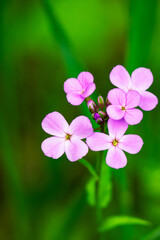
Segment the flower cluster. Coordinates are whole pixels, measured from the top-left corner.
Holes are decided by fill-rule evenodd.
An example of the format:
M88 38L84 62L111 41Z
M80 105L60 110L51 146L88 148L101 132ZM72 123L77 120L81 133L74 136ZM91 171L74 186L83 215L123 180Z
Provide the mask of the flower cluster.
M149 88L153 81L153 76L150 70L145 68L139 68L134 71L131 76L129 74L123 66L117 65L119 66L114 67L110 74L110 82L117 87L109 91L105 102L102 96L98 97L97 105L91 98L90 95L94 92L96 88L92 74L88 72L81 72L78 76L78 78L71 78L65 81L64 86L64 90L67 95L67 101L73 105L79 105L85 100L92 117L100 127L95 132L89 119L84 116L80 116L73 120L69 126L67 122L61 114L57 112L53 112L47 115L42 122L42 126L43 130L52 136L43 141L42 146L42 150L46 156L56 159L60 157L65 153L67 157L70 161L76 161L87 155L89 147L93 151L100 151L108 149L106 158L106 162L110 167L118 169L127 165L127 159L123 151L133 154L137 153L142 149L143 141L140 136L133 134L124 135L129 125L134 125L140 123L143 117L143 112L135 107L139 107L143 110L148 111L154 109L158 102L158 100L156 96L146 90ZM108 134L106 134L106 125L108 128ZM86 138L86 143L81 140Z

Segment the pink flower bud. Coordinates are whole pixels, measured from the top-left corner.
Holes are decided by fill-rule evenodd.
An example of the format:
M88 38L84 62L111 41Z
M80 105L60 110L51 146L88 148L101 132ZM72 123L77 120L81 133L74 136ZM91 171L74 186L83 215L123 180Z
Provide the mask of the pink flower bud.
M87 103L88 108L91 113L94 113L96 110L96 104L93 100L89 100Z
M105 107L104 106L104 100L102 96L98 96L98 106L101 108Z

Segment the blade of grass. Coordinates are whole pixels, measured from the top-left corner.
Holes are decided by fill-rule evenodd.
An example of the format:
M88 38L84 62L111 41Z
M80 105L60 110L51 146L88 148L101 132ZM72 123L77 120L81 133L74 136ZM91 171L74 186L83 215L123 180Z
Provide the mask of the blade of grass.
M56 40L59 45L65 63L68 71L71 74L76 73L78 74L82 69L82 67L80 63L78 62L73 53L73 51L71 48L71 44L69 39L58 19L54 10L54 8L53 4L50 3L49 0L41 0L42 4L43 7L50 24L51 31Z
M150 222L149 222L145 220L129 216L113 216L109 217L105 220L104 221L99 229L100 232L101 230L101 232L110 230L119 226L128 225L141 225L146 226L150 225Z
M52 4L48 1L50 0L41 0L43 8L45 12L48 19L49 25L50 23L50 28L54 38L56 39L62 54L62 56L68 72L70 76L75 76L75 77L83 70L84 72L85 67L77 61L77 60L73 52L73 50L71 46L71 43L68 37L58 19L55 12L53 2ZM91 115L85 103L83 102L80 107L85 115L89 117L91 121L94 128L98 127L97 126L97 125L93 119L92 120ZM97 99L98 95L95 90L93 96L93 100Z
M146 66L150 50L155 23L156 15L157 4L157 0L150 1L142 0L131 0L130 3L130 25L129 42L127 52L126 62L126 66L129 71L133 71L134 69L142 66Z

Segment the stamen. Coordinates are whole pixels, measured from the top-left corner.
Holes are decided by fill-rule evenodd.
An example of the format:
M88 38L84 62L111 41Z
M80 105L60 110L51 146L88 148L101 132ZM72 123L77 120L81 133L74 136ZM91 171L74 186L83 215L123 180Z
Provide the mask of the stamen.
M66 140L70 140L70 139L72 135L68 134L67 133L65 138Z
M118 142L115 138L112 143L114 146L117 146Z
M125 107L122 106L121 110L126 110Z

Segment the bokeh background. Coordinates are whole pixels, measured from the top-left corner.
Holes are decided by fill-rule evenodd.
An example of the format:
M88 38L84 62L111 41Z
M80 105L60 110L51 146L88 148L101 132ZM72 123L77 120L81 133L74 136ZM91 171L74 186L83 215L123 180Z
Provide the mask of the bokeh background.
M145 67L150 68L154 76L154 82L149 90L160 97L160 1L156 0L83 0L79 1L69 0L0 0L0 142L0 239L5 240L96 240L100 238L96 230L96 223L95 208L88 205L85 186L91 175L79 162L71 163L64 156L56 160L45 157L41 149L41 142L48 136L41 128L41 121L49 112L58 111L62 113L69 122L80 114L85 114L84 105L77 107L71 105L67 102L63 87L64 81L70 77L76 77L82 71L89 71L94 75L98 94L106 97L108 90L113 87L109 80L109 74L113 67L118 64L124 65L130 73L137 67ZM153 111L144 113L144 119L140 124L129 129L130 133L140 134L144 141L144 147L138 155L127 155L128 161L126 168L119 170L111 169L113 187L111 200L104 212L105 216L118 215L127 215L144 219L152 223L150 226L124 225L108 231L103 235L103 239L123 240L160 239L160 230L154 231L154 237L149 234L160 225L160 118L159 105ZM96 163L96 153L90 152L86 157L94 166Z

